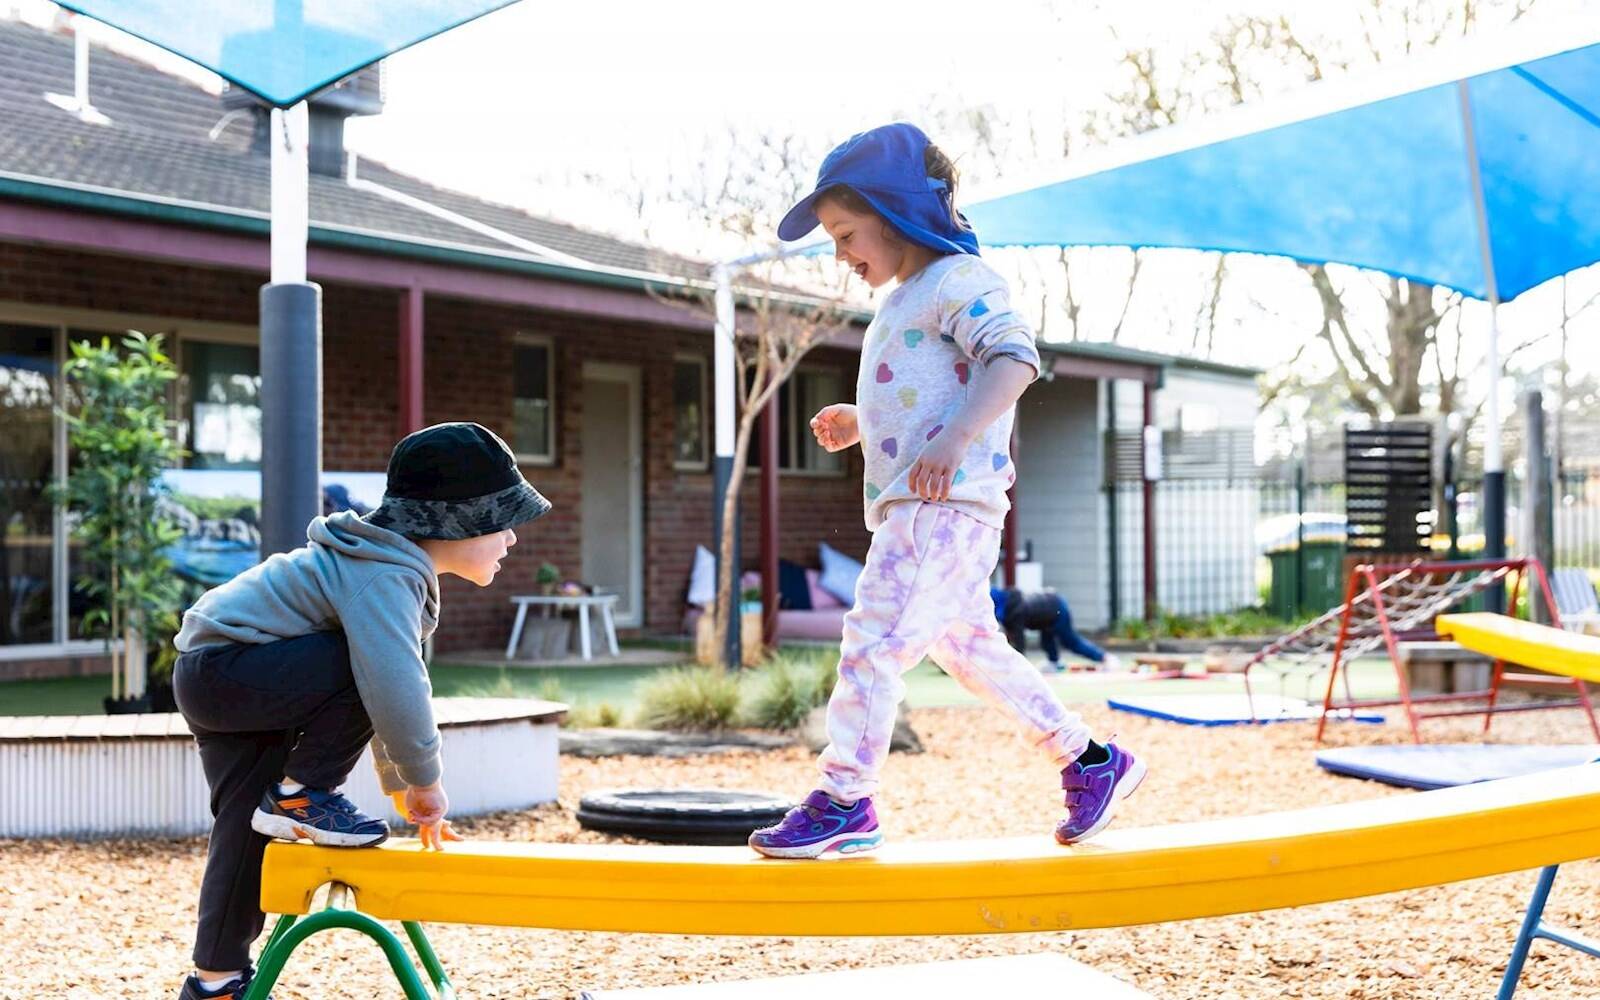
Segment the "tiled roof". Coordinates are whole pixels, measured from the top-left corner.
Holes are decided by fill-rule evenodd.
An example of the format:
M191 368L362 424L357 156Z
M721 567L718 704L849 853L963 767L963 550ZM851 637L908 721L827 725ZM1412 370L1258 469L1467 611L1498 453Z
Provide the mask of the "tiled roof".
M228 113L219 95L109 49L93 47L89 77L91 104L110 119L110 125L90 124L46 101L44 94L73 92L73 37L0 19L0 172L57 184L96 187L139 197L175 200L265 217L270 205L268 156L250 153L254 111L234 114L213 139L209 135ZM705 276L707 265L434 186L374 161L361 160L356 176L400 191L544 247L601 267L656 274ZM346 183L342 178L313 174L310 180L310 214L313 227L358 230L403 241L439 242L500 253L518 253L503 241Z

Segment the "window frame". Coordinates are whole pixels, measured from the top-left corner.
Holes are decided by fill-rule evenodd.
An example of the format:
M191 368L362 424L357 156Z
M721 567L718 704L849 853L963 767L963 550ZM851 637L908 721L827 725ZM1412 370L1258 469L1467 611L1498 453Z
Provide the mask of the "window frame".
M711 405L709 378L710 362L704 355L688 352L676 352L673 356L673 395L672 404L674 424L674 446L673 467L676 471L700 473L710 472L712 447L711 434ZM681 363L688 363L697 366L699 374L700 404L701 417L699 431L701 458L697 461L680 460L676 453L677 412L678 402L676 395L676 366Z
M193 344L255 348L259 370L261 356L259 337L236 331L213 330L200 333L173 333L169 354L180 377L172 382L169 392L169 412L174 423L184 428L185 455L179 458L175 469L190 469L189 461L195 434L192 417L194 403L193 388L188 379L189 352ZM261 466L259 460L252 472L261 473Z
M810 426L798 415L799 378L805 374L832 375L840 380L842 392L850 387L847 373L844 369L824 364L812 364L800 363L792 373L786 384L789 388L789 453L792 459L801 453L799 436L802 427ZM846 457L847 451L832 453L837 456L837 467L833 469L808 468L799 466L780 466L778 470L780 476L826 479L831 478L843 478L849 475L849 463ZM747 463L746 471L747 475L759 472L762 466L751 458ZM780 413L780 435L784 416Z
M512 417L510 424L513 451L518 464L539 467L553 467L558 464L559 412L557 389L559 380L557 374L555 339L552 335L519 330L514 333L512 366L513 370ZM546 387L549 410L547 450L544 454L522 451L516 437L515 402L518 397L515 388L516 370L516 350L525 347L542 347L546 352Z

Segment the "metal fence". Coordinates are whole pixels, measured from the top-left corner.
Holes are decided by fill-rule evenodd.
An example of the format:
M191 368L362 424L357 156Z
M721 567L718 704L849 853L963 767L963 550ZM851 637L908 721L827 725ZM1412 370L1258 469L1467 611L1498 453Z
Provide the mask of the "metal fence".
M1294 552L1303 541L1308 552L1322 543L1341 543L1345 536L1345 485L1341 482L1307 482L1291 478L1177 478L1155 482L1156 600L1161 612L1202 616L1266 604L1273 572L1303 572L1303 563L1273 555ZM1570 566L1600 569L1600 472L1563 475L1552 496L1553 567ZM1112 583L1114 620L1144 616L1143 483L1123 480L1112 486L1115 508ZM1465 558L1482 551L1481 483L1462 479L1455 487L1454 549ZM1507 474L1508 547L1513 555L1533 554L1522 525L1523 482L1517 475ZM1444 511L1428 511L1434 520L1434 545L1441 558L1453 547L1449 520ZM1323 590L1307 594L1299 583L1301 598L1322 600Z

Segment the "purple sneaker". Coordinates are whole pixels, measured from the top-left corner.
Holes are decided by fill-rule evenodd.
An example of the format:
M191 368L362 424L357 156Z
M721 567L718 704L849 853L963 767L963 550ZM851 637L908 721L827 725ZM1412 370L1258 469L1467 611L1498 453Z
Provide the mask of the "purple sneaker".
M1055 828L1055 839L1062 845L1082 842L1100 833L1111 821L1116 801L1127 797L1135 791L1146 775L1146 765L1113 743L1106 743L1107 759L1099 763L1087 765L1075 761L1062 771L1062 782L1068 814Z
M823 790L812 791L801 805L791 809L778 825L753 831L748 842L753 849L766 856L777 858L813 859L828 854L848 855L872 850L881 845L883 839L870 798L864 798L847 807L838 805Z

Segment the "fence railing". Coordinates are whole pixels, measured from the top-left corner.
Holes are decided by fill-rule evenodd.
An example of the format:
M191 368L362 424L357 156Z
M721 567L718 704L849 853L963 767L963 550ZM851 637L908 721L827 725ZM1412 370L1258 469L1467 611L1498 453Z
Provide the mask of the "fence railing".
M1321 573L1335 551L1341 557L1345 531L1345 486L1339 482L1303 482L1292 479L1231 477L1215 479L1171 479L1155 483L1156 598L1160 611L1188 615L1205 615L1276 603L1285 610L1312 607L1331 596L1330 607L1343 597L1325 585L1306 582L1306 559L1322 559L1312 568ZM1570 566L1600 569L1600 474L1564 475L1552 491L1553 567ZM1118 481L1112 488L1116 509L1113 551L1112 618L1144 617L1144 485L1137 481ZM1483 542L1480 482L1465 479L1456 484L1454 547L1463 558L1481 553ZM1522 524L1523 484L1518 476L1507 474L1507 527L1509 555L1532 555ZM1434 551L1443 558L1452 544L1445 511L1432 510Z

